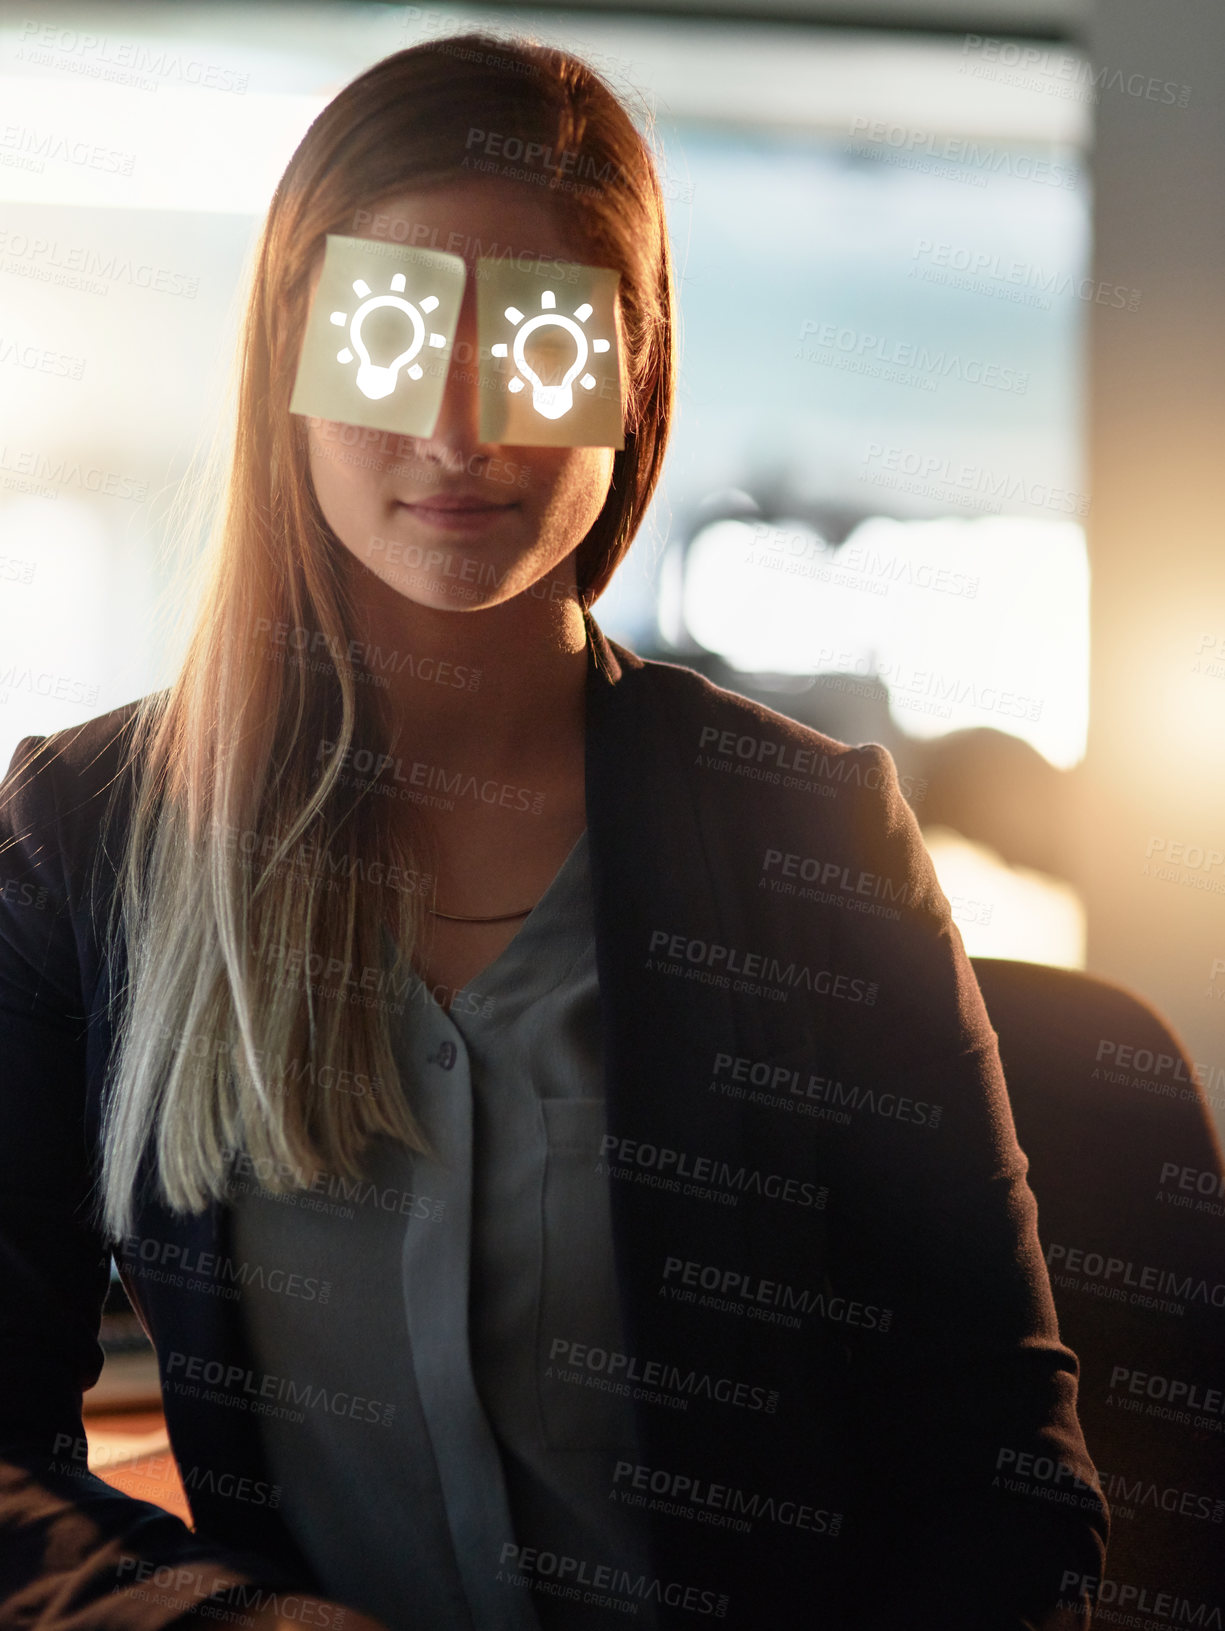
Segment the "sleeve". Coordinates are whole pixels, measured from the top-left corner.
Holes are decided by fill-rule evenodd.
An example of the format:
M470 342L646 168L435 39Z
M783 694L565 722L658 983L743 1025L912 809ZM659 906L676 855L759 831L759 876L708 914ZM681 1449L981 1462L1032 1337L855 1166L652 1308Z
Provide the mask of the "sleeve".
M997 1046L973 971L888 752L873 743L857 751L862 775L851 792L842 839L852 863L842 878L847 903L834 913L838 967L877 985L874 1003L846 1003L837 1058L841 1081L855 1084L863 1112L854 1116L828 1218L831 1258L850 1286L869 1289L875 1301L893 1310L889 1337L856 1342L853 1355L857 1498L868 1521L847 1538L854 1596L873 1631L919 1623L951 1631L1067 1631L1088 1625L1092 1587L1101 1573L1110 1519L1076 1414L1078 1360L1060 1339L1023 1152L1018 1145ZM1051 1478L1014 1476L1037 1460L1053 1470Z
M0 1626L30 1631L151 1631L168 1625L198 1601L235 1582L279 1590L297 1585L266 1560L219 1547L156 1505L126 1496L87 1471L81 1409L83 1392L96 1382L103 1362L97 1334L109 1275L109 1251L89 1217L93 1167L85 1132L86 1024L73 911L53 792L54 739L32 737L21 740L0 789Z

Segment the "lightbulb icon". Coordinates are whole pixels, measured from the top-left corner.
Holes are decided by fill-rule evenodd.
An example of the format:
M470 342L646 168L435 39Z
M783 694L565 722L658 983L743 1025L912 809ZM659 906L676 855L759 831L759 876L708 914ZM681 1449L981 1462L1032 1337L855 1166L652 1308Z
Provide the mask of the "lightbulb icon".
M332 311L330 320L335 325L348 328L352 349L347 345L337 353L337 362L348 364L357 356L359 363L355 384L368 400L381 400L393 394L401 368L413 380L422 379L423 369L415 359L426 343L433 348L446 347L445 334L427 330L423 315L433 312L439 305L438 297L429 294L416 305L402 296L407 282L404 273L395 273L390 282L391 293L374 295L365 280L356 279L351 286L361 301L351 317L345 311ZM363 324L373 311L391 307L402 312L412 326L411 342L387 364L374 363L362 335Z
M584 372L590 353L607 353L611 343L607 338L589 338L582 326L594 311L589 303L581 304L570 317L556 311L556 297L552 290L541 292L541 313L529 319L514 305L505 308L505 316L517 329L512 347L501 341L491 346L491 355L498 357L511 356L518 371L508 382L508 390L517 394L531 385L532 405L543 417L553 420L560 418L573 407L573 386L575 381L586 390L593 390L597 382L592 373ZM529 336L548 326L559 328L574 340L576 355L558 383L545 383L526 360L525 347Z

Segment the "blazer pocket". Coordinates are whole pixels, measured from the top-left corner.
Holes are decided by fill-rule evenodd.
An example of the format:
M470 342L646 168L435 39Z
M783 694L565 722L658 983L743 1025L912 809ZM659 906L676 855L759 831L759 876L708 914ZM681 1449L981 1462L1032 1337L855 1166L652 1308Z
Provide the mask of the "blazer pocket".
M620 1297L615 1274L607 1180L596 1172L606 1125L604 1098L549 1098L540 1100L548 1146L542 1197L542 1266L537 1343L538 1400L545 1445L557 1449L620 1450L634 1447L633 1405L604 1367L566 1363L574 1344L582 1344L590 1358L622 1352Z

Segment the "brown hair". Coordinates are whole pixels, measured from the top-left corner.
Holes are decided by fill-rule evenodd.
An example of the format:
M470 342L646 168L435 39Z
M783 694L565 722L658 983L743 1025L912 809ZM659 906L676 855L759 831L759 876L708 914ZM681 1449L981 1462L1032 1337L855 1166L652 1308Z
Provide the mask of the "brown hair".
M239 1147L267 1163L269 1188L301 1187L321 1168L356 1176L367 1139L379 1133L423 1147L396 1068L386 993L407 990L421 918L415 859L384 798L343 792L341 769L353 745L383 747L389 727L370 688L357 683L348 645L355 631L340 563L345 552L324 521L310 478L303 422L288 412L314 263L329 232L351 232L356 211L404 189L464 177L476 119L533 147L528 187L539 177L593 262L619 269L627 429L605 505L577 552L577 578L584 607L600 595L640 525L660 473L674 391L673 288L661 193L649 148L609 86L578 58L552 48L475 34L421 44L381 60L347 86L311 124L274 194L257 256L240 361L235 439L227 490L182 668L170 688L140 701L131 734L136 790L111 931L124 933L129 971L103 1127L103 1222L114 1237L128 1232L141 1154L152 1139L160 1197L177 1210L195 1211L225 1194L229 1152ZM322 671L301 643L270 663L266 631L281 625L313 631L328 655ZM393 925L394 959L387 969L382 926ZM338 982L321 1000L310 973ZM340 1001L358 971L362 996ZM336 1082L365 1083L362 1091L336 1091Z
M661 191L649 149L608 84L580 60L556 49L474 35L429 42L385 58L349 84L316 118L291 160L274 196L259 258L248 332L250 390L260 403L270 458L294 459L287 444L296 429L287 412L307 308L311 268L327 233L351 231L355 210L405 188L472 175L473 110L479 110L480 130L507 133L535 158L529 167L505 166L519 185L546 189L592 256L622 272L620 299L627 394L626 446L616 454L610 494L576 558L580 595L587 606L602 592L640 525L660 474L675 390L672 277ZM255 403L247 401L243 419L253 424Z

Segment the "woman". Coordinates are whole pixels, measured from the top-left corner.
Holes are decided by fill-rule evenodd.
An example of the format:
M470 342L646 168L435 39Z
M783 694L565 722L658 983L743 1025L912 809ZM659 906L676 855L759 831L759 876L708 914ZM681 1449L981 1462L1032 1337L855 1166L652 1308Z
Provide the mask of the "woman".
M21 743L4 787L0 1015L6 1062L4 1619L50 1630L208 1621L447 1627L666 1625L995 1628L1084 1625L1107 1522L1075 1413L1076 1358L1061 1344L990 1023L887 753L837 744L672 665L646 662L606 640L589 615L639 525L660 471L673 393L672 282L658 182L646 146L603 81L563 53L476 36L415 47L373 66L323 110L293 157L270 210L248 316L230 503L188 657L172 688L75 729ZM466 260L469 276L438 421L430 437L374 436L288 412L299 347L327 235L396 239L408 234ZM480 441L473 263L501 253L618 270L625 448L494 446ZM96 1335L110 1247L159 1355L168 1426L196 1529L87 1475L79 1407L101 1364ZM1073 1506L1008 1494L996 1470L1035 1453L1055 1458L1086 1492ZM469 167L472 131L514 133L541 173Z

